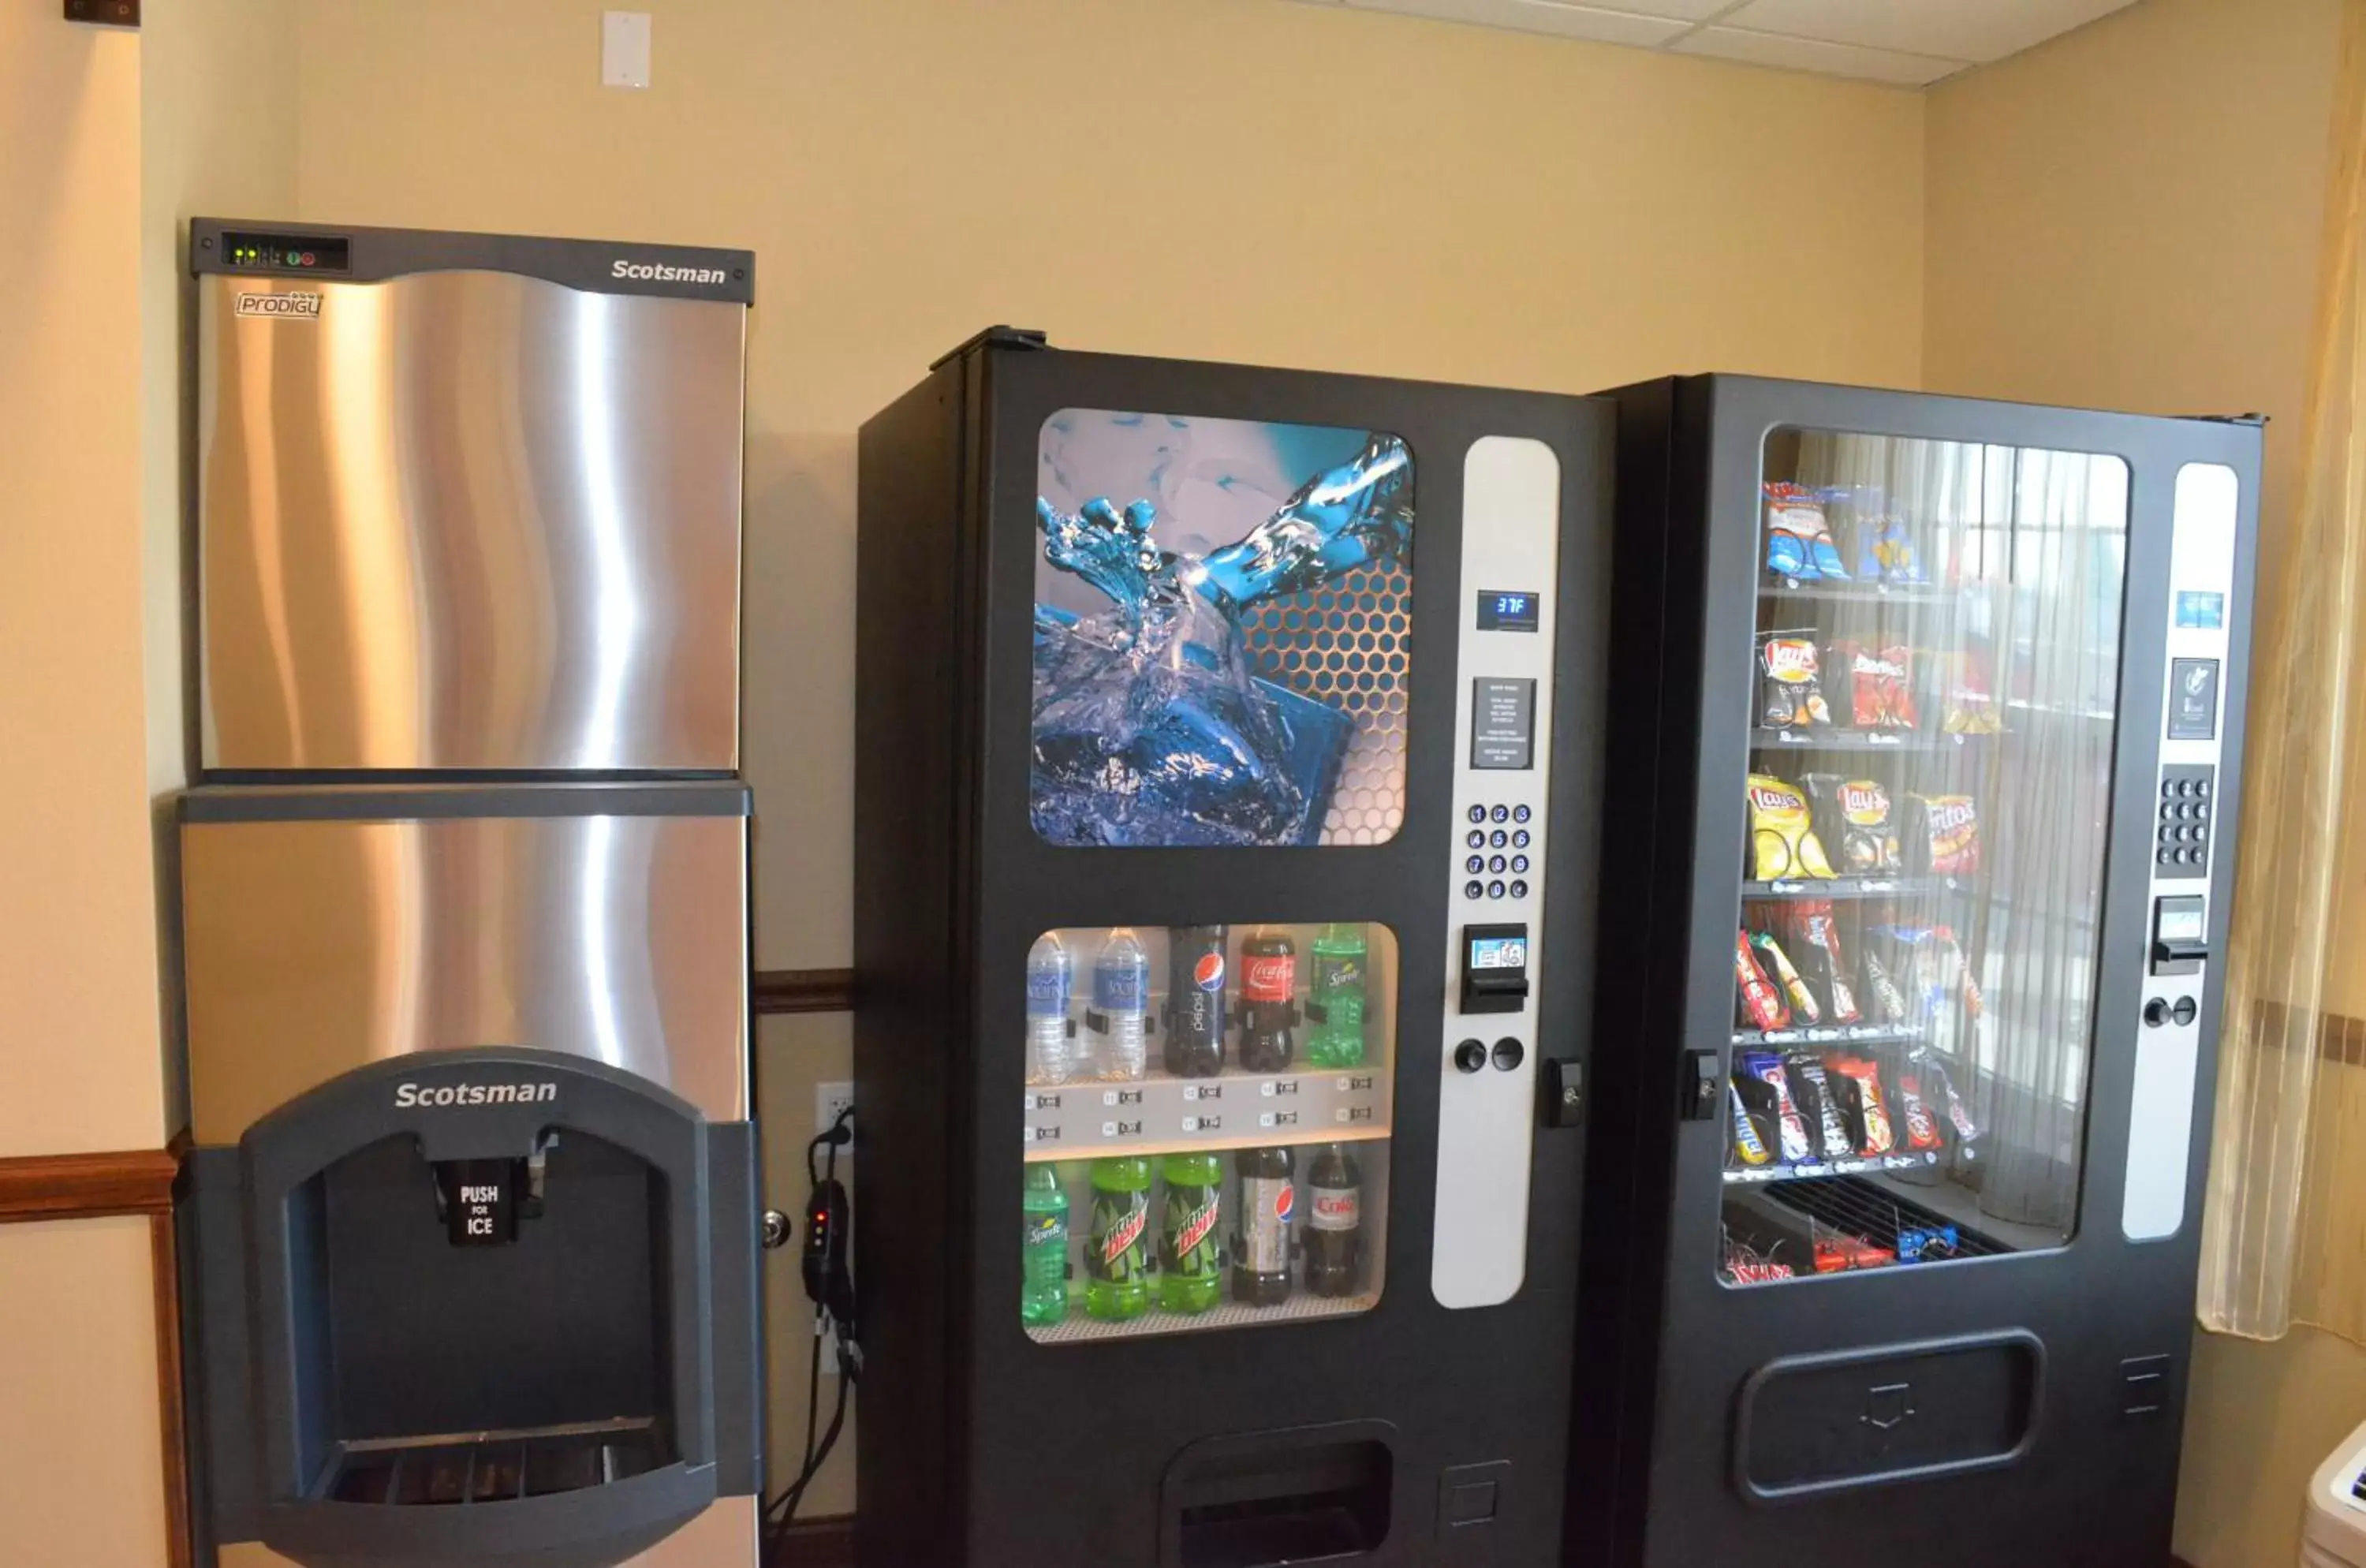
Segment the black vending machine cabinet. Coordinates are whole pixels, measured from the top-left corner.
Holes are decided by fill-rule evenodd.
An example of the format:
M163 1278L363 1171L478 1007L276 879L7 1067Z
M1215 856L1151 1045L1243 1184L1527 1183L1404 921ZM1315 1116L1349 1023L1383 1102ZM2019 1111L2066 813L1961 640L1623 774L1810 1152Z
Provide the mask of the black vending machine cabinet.
M2260 442L2257 423L2144 418L1720 377L1655 382L1620 391L1620 492L1605 942L1598 1077L1591 1162L1569 1562L1682 1567L1760 1558L1943 1568L2029 1562L2157 1568L2169 1555L2232 871Z
M1579 399L1059 352L1008 330L984 333L863 428L861 449L855 1060L862 1168L856 1269L864 1297L860 1551L864 1563L1173 1568L1340 1559L1391 1563L1531 1563L1549 1558L1560 1529L1574 1299L1606 631L1608 404Z

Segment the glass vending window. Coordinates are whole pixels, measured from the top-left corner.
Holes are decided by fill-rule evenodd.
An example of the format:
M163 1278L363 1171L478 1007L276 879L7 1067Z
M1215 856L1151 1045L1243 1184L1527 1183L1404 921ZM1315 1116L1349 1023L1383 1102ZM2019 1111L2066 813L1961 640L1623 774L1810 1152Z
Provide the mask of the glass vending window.
M1376 431L1069 409L1049 418L1040 432L1030 809L1037 834L1054 844L1110 846L1374 844L1393 838L1403 814L1414 491L1414 458L1402 439Z
M1027 959L1020 1322L1043 1344L1261 1325L1368 1312L1381 1295L1386 1236L1397 947L1389 927L1354 923L1053 930L1036 941Z
M1734 953L1736 1008L1727 1099L1719 1278L1735 1286L2059 1247L2074 1231L2090 1072L2125 566L2129 471L2116 457L1797 429L1774 431L1764 446L1749 777L1739 802L1749 826Z

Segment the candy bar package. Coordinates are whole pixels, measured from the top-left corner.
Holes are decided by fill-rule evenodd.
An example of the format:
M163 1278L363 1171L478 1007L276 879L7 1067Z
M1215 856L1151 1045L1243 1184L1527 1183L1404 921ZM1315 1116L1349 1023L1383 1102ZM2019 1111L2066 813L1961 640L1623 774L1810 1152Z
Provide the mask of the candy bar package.
M1860 1152L1870 1158L1889 1155L1895 1147L1895 1134L1876 1064L1866 1058L1837 1054L1826 1058L1826 1068L1839 1090L1853 1137Z
M1906 1066L1897 1077L1899 1112L1904 1125L1905 1147L1911 1152L1923 1153L1941 1149L1944 1141L1938 1121L1923 1094L1919 1061L1910 1056Z
M1890 797L1886 788L1877 781L1834 774L1808 774L1799 782L1811 805L1811 824L1827 850L1837 850L1837 869L1843 874L1864 877L1896 875L1902 870L1901 852Z
M1762 1168L1774 1162L1776 1112L1772 1090L1761 1080L1743 1075L1729 1079L1729 1097L1732 1125L1732 1137L1728 1165L1743 1168ZM1754 1089L1758 1106L1753 1109L1744 1089Z
M1791 1085L1782 1057L1773 1051L1744 1052L1741 1058L1742 1075L1763 1085L1770 1096L1778 1132L1779 1155L1783 1163L1795 1164L1811 1160L1815 1145L1810 1139L1808 1127L1793 1095Z
M1810 1028L1824 1021L1821 1007L1804 979L1774 936L1763 931L1749 932L1749 941L1765 973L1774 980L1786 1000L1793 1021Z
M1909 829L1907 837L1910 863L1919 874L1940 875L1970 875L1980 868L1980 845L1977 807L1970 795L1909 795Z
M1770 980L1752 948L1747 933L1737 928L1736 969L1739 1019L1743 1026L1763 1031L1777 1031L1789 1027L1790 1014L1779 987Z
M1815 1266L1818 1273L1833 1273L1895 1265L1896 1254L1861 1236L1851 1235L1823 1235L1815 1241Z
M1774 482L1764 485L1766 565L1770 575L1796 583L1829 579L1847 581L1849 575L1831 535L1823 505L1813 491L1793 483Z
M1763 728L1789 728L1831 725L1832 715L1821 689L1819 653L1812 633L1763 633L1758 640L1760 701L1759 722Z
M1909 730L1915 728L1918 712L1912 691L1912 650L1901 643L1873 647L1845 638L1831 645L1827 665L1839 685L1847 724L1859 728Z
M1812 1055L1792 1055L1787 1064L1792 1080L1792 1091L1823 1162L1853 1158L1857 1149L1844 1122L1822 1063Z
M1797 964L1812 990L1820 990L1828 1006L1824 1009L1824 1021L1838 1026L1860 1023L1863 1016L1856 1001L1849 970L1842 955L1840 937L1831 899L1804 899L1787 906L1785 910L1785 934Z
M1724 1273L1731 1283L1739 1285L1759 1284L1789 1280L1795 1277L1794 1270L1786 1264L1767 1258L1746 1245L1734 1241L1729 1235L1724 1246Z
M1940 730L1950 735L1995 734L2003 728L1989 673L1989 661L1977 649L1923 651L1925 667L1933 668L1941 716Z
M1829 879L1835 874L1813 828L1807 796L1796 786L1772 775L1752 773L1748 777L1747 798L1752 852L1752 875L1756 880Z

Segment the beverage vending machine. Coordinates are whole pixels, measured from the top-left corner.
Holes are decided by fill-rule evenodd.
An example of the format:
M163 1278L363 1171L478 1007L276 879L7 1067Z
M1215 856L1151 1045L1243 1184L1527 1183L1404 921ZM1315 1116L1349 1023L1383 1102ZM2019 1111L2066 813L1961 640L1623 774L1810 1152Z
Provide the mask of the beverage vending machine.
M1574 1459L1569 1562L1684 1567L1753 1556L1948 1568L2022 1561L2151 1568L2169 1560L2236 821L2260 439L2258 422L2145 418L1720 377L1656 382L1621 391L1609 847L1601 1037L1593 1145L1578 1398L1591 1411Z
M1450 1564L1543 1562L1559 1541L1565 1473L1606 623L1608 405L1579 399L1050 351L1039 335L996 330L964 345L862 432L859 576L856 1089L863 1179L855 1237L864 1314L858 1550L864 1563L1222 1568L1319 1558Z

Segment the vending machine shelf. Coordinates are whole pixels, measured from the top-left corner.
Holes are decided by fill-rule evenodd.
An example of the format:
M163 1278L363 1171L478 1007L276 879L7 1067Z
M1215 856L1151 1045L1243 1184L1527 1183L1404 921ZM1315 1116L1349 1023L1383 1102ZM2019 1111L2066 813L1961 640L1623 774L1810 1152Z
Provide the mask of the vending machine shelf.
M1077 1304L1058 1325L1025 1325L1027 1336L1041 1345L1071 1344L1213 1329L1259 1327L1353 1315L1369 1311L1379 1301L1380 1292L1374 1290L1339 1297L1323 1297L1301 1292L1294 1293L1285 1302L1272 1306L1256 1306L1226 1302L1197 1314L1172 1313L1154 1308L1129 1319L1100 1319L1088 1314Z
M1741 894L1745 899L1812 898L1841 899L1917 897L1969 890L1972 885L1968 880L1953 876L1910 876L1804 878L1743 882Z
M1765 583L1760 588L1761 598L1878 604L1944 605L1955 603L1958 595L1953 591L1936 587L1907 586L1852 581L1843 585L1808 582L1786 579Z
M1764 1046L1784 1047L1797 1044L1857 1043L1897 1043L1920 1038L1921 1030L1863 1025L1826 1026L1765 1031L1737 1030L1730 1039L1735 1047L1752 1048Z
M1910 1170L1935 1165L1940 1156L1936 1150L1915 1154L1894 1154L1873 1157L1755 1168L1729 1168L1724 1173L1724 1180L1730 1185L1753 1185Z
M1920 753L1958 749L1971 739L1988 738L2001 732L1951 733L1900 729L1873 729L1814 726L1800 728L1759 728L1751 732L1753 750Z
M1384 1067L1369 1064L1352 1068L1183 1077L1155 1071L1139 1079L1028 1087L1023 1094L1025 1159L1031 1162L1069 1159L1115 1152L1145 1155L1291 1144L1384 1139L1391 1134L1389 1076Z

